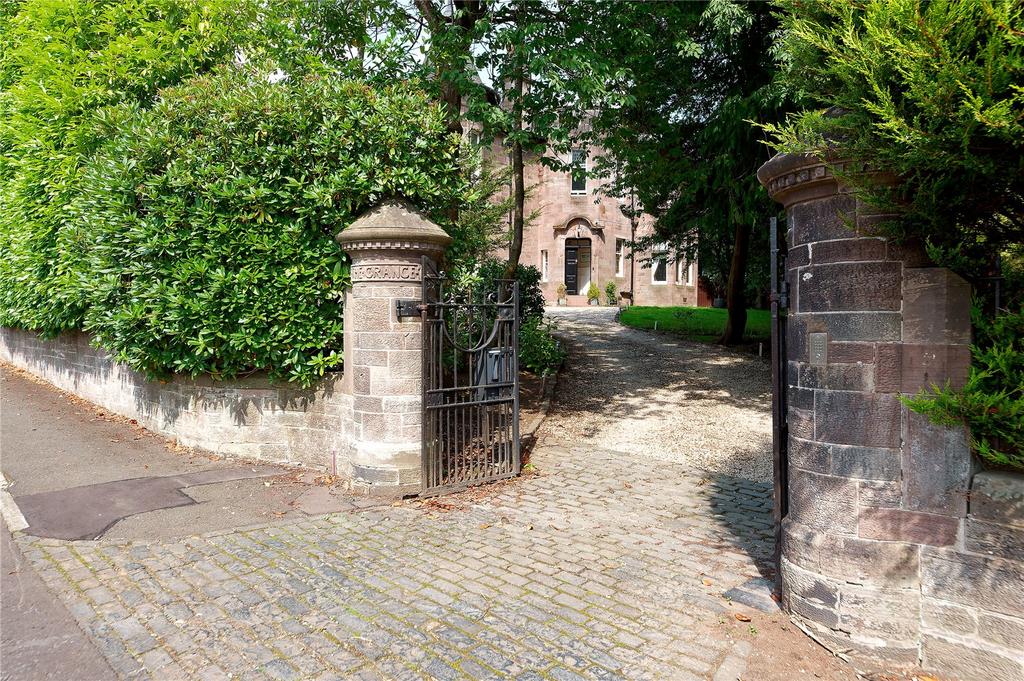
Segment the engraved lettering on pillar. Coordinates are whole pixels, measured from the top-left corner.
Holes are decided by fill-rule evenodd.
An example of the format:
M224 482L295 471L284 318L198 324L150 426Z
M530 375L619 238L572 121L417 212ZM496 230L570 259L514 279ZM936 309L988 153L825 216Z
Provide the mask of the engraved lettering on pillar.
M417 282L421 280L421 267L417 264L361 264L351 266L351 278L353 282L369 281L386 282Z

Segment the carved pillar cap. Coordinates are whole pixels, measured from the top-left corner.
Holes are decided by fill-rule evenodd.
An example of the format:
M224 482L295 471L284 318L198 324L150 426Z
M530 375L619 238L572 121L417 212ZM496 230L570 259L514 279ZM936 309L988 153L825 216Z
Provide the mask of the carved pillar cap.
M762 185L767 189L771 198L787 207L800 202L828 197L841 192L840 185L833 173L834 169L843 170L848 162L840 160L827 159L805 154L777 154L758 169L757 176Z
M453 239L439 226L427 218L409 203L400 199L389 199L375 206L337 234L335 239L346 252L396 250L429 254L441 254Z

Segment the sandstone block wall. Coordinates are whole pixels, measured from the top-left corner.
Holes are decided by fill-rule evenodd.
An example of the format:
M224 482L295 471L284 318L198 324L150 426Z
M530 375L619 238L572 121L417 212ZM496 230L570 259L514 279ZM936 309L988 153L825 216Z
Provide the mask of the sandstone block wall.
M397 306L402 301L422 302L423 265L425 257L431 269L451 242L451 237L404 200L387 200L369 211L335 237L352 260L352 287L345 295L344 349L346 369L345 392L353 395L350 477L354 485L370 493L397 495L418 493L422 486L422 321L419 314L398 316Z
M937 384L963 385L970 366L970 287L962 278L929 262L923 250L878 237L875 227L881 219L837 182L824 163L806 157L778 156L758 173L771 194L787 207L787 276L791 300L786 323L789 514L783 521L781 571L784 603L798 624L831 649L849 654L863 667L917 666L966 679L1024 678L1024 648L1020 643L1024 565L1020 539L1020 506L982 501L995 485L1015 499L1024 487L1024 476L1002 478L974 472L966 429L939 427L904 407L898 397Z
M307 389L259 377L216 382L208 377L195 378L176 377L167 382L149 381L142 375L114 362L105 351L91 347L88 334L74 332L48 341L31 332L4 328L0 330L0 358L65 390L122 416L135 419L146 428L177 439L182 445L198 447L218 454L302 465L347 475L348 467L348 428L351 421L351 397L342 394L340 375L326 379L318 386Z
M927 548L921 552L921 663L927 668L965 679L1024 679L1024 474L984 471L973 476L967 514L960 526L957 541L947 548Z

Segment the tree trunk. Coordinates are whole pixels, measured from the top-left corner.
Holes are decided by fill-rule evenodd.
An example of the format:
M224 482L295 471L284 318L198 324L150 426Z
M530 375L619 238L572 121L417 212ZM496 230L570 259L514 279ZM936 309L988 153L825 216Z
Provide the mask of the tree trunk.
M454 7L456 11L454 16L445 16L440 7L431 0L415 0L415 4L434 37L443 31L461 31L458 45L447 58L439 58L435 55L431 55L440 80L439 97L445 108L448 130L461 136L463 131L461 105L462 93L457 83L440 77L447 70L463 70L466 66L466 60L472 55L472 39L470 35L475 28L477 22L486 14L486 6L479 0L455 0Z
M514 104L514 134L512 146L513 202L512 232L506 269L506 278L513 279L521 257L525 217L525 185L523 147L520 137L523 130L523 98L525 90L525 79L523 57L520 53L517 65L516 92L517 96Z
M442 82L440 89L440 99L445 108L446 114L448 131L462 137L463 131L461 109L461 92L456 84L448 82Z
M512 146L513 196L514 200L513 205L512 235L510 242L506 273L507 278L514 278L515 272L521 258L525 218L525 196L523 151L522 144L516 140Z
M745 328L747 319L746 303L744 293L746 272L749 252L750 232L750 226L737 221L735 225L734 238L734 246L726 291L726 296L728 317L726 327L718 343L725 345L733 345L741 342Z

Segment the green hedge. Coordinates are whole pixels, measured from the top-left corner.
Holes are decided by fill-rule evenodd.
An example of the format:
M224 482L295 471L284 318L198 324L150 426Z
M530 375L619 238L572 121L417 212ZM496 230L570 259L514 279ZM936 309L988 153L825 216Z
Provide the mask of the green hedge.
M342 328L341 292L347 283L347 265L332 236L380 198L400 194L439 214L461 193L458 141L446 132L442 113L419 92L401 84L377 91L361 83L316 77L270 82L267 69L227 67L163 93L160 103L150 112L124 106L111 114L111 123L122 132L84 167L79 194L70 207L71 220L58 239L58 296L84 311L84 328L121 361L155 376L168 371L229 376L256 369L306 383L341 364Z
M156 378L174 372L228 377L257 370L306 384L342 362L341 292L347 282L347 265L332 236L379 199L400 194L420 205L453 235L452 259L474 263L488 253L504 219L503 204L492 197L502 187L501 174L477 167L478 182L466 184L471 163L444 125L443 114L415 84L399 83L332 53L322 39L325 30L346 45L366 32L360 17L299 2L266 3L259 0L23 0L0 4L0 324L52 335L83 328L119 360Z
M389 81L348 62L325 57L322 30L340 28L333 19L323 26L318 9L301 2L267 3L256 0L24 0L0 4L0 324L52 335L82 327L119 360L154 377L179 372L227 377L258 370L306 384L342 363L341 291L347 284L347 265L332 236L380 198L402 194L433 215L454 236L453 256L472 261L488 251L501 216L490 198L500 181L485 169L475 187L465 184L458 139L446 131L442 113L414 84L368 85ZM336 13L354 36L366 28ZM445 219L460 207L458 223Z
M230 57L252 24L253 3L234 0L209 0L200 4L189 0L29 0L0 3L0 266L0 323L54 333L81 325L83 310L52 294L55 240L68 221L68 206L79 191L78 178L83 161L105 141L111 127L103 125L103 109L126 101L150 105L160 88L173 85Z

